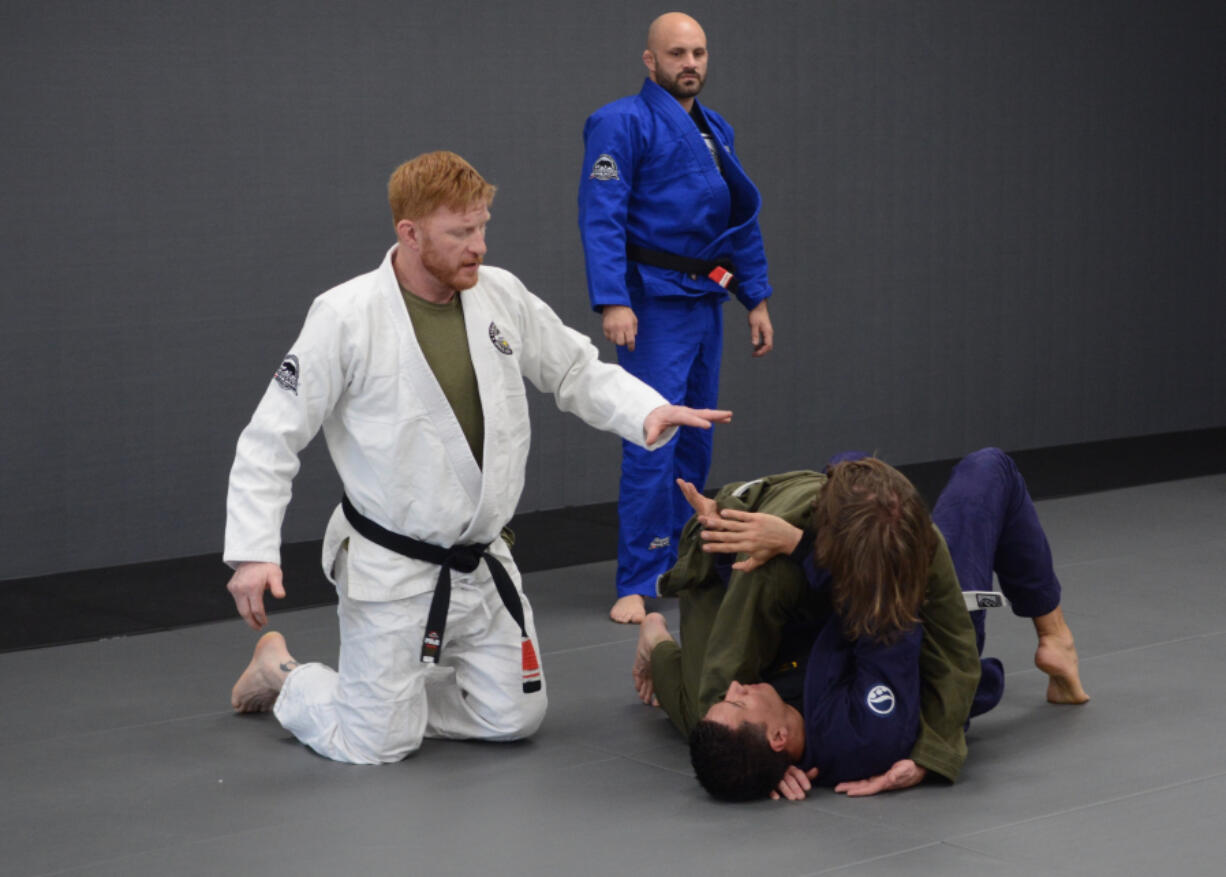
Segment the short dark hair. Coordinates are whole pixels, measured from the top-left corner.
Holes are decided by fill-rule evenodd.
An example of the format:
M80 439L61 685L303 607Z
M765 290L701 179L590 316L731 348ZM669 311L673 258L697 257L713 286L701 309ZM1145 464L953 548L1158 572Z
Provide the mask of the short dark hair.
M689 739L692 766L701 785L715 798L726 801L739 802L765 798L774 790L787 771L790 759L786 751L774 751L767 740L765 725L746 722L735 730L712 720L704 719L696 724Z

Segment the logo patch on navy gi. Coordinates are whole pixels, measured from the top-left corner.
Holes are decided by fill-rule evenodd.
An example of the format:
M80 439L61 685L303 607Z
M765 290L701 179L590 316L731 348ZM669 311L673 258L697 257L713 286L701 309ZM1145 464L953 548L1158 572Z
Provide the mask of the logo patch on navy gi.
M653 539L649 545L649 550L655 550L663 548L667 548L670 544L671 538L667 536L661 536Z
M620 179L617 164L611 155L607 154L601 154L594 163L589 178L604 181Z
M976 600L978 608L999 608L1003 606L1003 598L998 595L980 593L976 595Z
M490 322L488 331L491 341L496 349L501 353L507 355L512 355L513 350L500 331L494 322Z
M274 375L274 379L279 386L297 396L300 371L299 360L297 356L291 353L283 361Z
M886 716L892 713L895 707L895 695L889 687L883 684L877 684L869 691L866 699L866 703L870 710L879 716Z

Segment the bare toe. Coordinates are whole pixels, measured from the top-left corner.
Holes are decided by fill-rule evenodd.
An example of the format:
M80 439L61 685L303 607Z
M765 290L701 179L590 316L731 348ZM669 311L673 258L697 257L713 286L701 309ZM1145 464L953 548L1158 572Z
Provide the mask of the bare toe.
M618 598L609 613L611 619L616 622L625 624L640 623L646 614L645 601L642 595L633 594Z

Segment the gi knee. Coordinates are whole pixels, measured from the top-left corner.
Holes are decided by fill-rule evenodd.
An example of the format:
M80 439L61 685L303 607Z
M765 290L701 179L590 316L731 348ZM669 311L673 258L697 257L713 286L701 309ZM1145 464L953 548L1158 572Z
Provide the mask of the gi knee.
M547 710L548 699L544 689L525 695L522 701L518 726L516 730L517 736L521 738L529 737L536 733L543 721Z
M1011 480L1017 474L1017 466L1011 457L1001 449L994 447L985 447L969 454L958 464L958 468L969 470L984 478L992 478L1003 481Z
M381 764L398 762L417 751L421 746L425 731L425 703L424 698L350 711L343 716L336 733L344 740L338 748L348 756L345 760L363 764Z
M547 710L547 697L545 689L523 694L518 700L514 707L506 711L492 722L495 727L496 739L509 741L528 738L536 733L543 721Z

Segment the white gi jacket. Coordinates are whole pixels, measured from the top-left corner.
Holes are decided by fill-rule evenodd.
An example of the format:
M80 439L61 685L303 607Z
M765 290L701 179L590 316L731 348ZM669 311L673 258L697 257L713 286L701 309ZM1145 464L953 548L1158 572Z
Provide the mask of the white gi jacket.
M301 451L322 426L330 454L351 502L364 515L387 529L441 546L484 542L506 564L511 556L499 534L513 514L523 488L530 437L529 412L523 378L554 397L558 407L597 427L644 446L643 421L652 409L668 403L659 393L614 365L601 362L589 339L564 325L554 312L508 271L483 265L477 285L461 293L469 347L482 401L485 426L483 468L477 465L455 416L420 349L391 264L394 246L377 269L324 293L314 301L301 333L240 437L229 483L224 560L232 565L242 561L280 562L280 531ZM330 578L341 544L348 538L348 596L360 600L392 601L432 590L439 567L404 557L368 541L354 531L338 506L329 521L323 545L323 569ZM665 444L676 431L673 427L652 446Z

